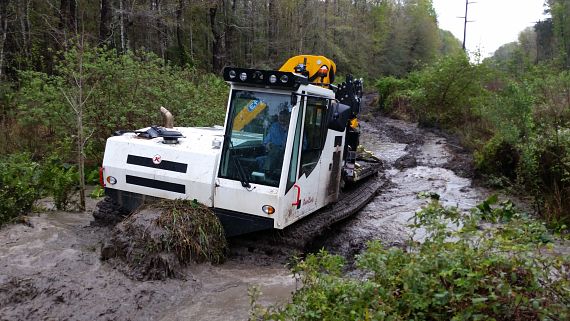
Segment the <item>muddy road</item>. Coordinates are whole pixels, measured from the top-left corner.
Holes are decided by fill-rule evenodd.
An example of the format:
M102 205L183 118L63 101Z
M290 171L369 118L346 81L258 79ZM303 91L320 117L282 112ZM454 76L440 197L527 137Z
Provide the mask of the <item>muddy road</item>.
M103 262L99 259L101 244L111 234L108 228L90 226L91 216L96 201L90 200L87 212L71 213L48 211L30 217L30 226L19 224L0 229L0 320L247 320L249 311L248 287L257 286L262 292L258 303L265 304L287 302L297 285L285 265L291 252L283 251L262 251L230 243L231 254L227 262L221 265L200 264L186 267L183 279L171 279L164 281L133 281L121 273L122 265L113 261ZM401 244L410 237L407 220L429 200L417 197L420 192L434 192L439 194L443 203L467 209L485 198L490 192L473 186L469 176L471 172L469 157L457 144L439 135L420 129L414 124L366 114L362 118L362 143L385 162L385 174L389 184L371 203L351 218L333 227L325 237L315 241L313 248L323 247L349 257L363 249L368 240L377 239L389 246Z

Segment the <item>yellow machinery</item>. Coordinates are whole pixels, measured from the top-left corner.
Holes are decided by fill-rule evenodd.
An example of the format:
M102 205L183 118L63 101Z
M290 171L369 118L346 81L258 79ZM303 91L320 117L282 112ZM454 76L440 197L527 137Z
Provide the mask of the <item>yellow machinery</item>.
M320 84L333 84L336 72L336 65L332 60L324 56L306 55L299 55L291 58L279 69L280 71L300 73L308 77L309 83Z

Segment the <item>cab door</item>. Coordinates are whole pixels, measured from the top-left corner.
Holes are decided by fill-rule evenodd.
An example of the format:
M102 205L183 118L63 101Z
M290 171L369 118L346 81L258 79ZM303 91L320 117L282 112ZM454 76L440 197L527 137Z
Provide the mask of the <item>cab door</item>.
M285 186L285 200L293 200L288 204L282 204L291 207L286 214L286 225L312 213L321 207L323 200L319 200L319 193L322 188L326 188L320 180L320 176L322 161L322 153L327 131L326 118L328 99L324 98L308 96L304 98L300 106L295 125L295 133L291 151L291 156Z

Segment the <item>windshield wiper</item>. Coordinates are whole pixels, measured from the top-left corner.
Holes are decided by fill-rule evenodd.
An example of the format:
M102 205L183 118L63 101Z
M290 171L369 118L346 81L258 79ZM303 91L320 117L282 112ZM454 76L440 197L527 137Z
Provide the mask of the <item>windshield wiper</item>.
M244 169L239 160L235 155L233 152L234 147L230 137L229 141L230 145L230 149L229 154L230 152L230 156L233 160L235 168L236 167L238 175L239 176L242 187L249 189L251 186Z

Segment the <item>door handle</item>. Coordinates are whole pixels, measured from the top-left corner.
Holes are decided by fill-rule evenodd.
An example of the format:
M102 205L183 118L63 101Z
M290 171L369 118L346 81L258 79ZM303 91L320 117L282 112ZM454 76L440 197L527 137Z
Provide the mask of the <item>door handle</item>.
M297 189L297 196L296 201L292 203L293 206L297 206L297 208L298 210L301 206L301 198L300 200L301 192L301 187L296 184L292 187Z

